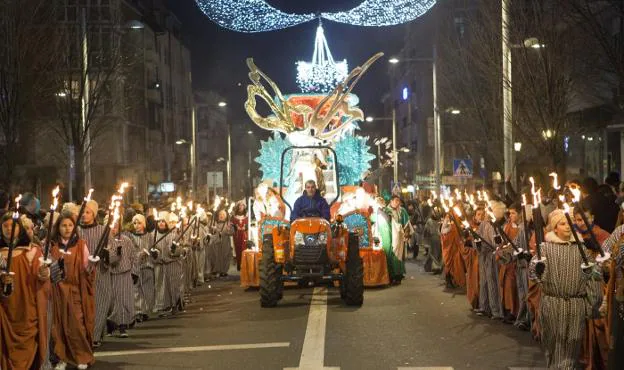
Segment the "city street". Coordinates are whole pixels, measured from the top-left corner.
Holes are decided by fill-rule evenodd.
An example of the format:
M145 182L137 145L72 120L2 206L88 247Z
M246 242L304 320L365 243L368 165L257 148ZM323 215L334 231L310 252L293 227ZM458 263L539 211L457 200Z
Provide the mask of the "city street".
M470 312L463 293L445 291L441 278L423 272L419 263L407 263L407 279L398 287L365 290L365 304L360 308L344 307L336 288L285 289L284 298L275 309L260 308L257 290L245 290L239 286L238 276L231 275L227 281L211 282L193 292L192 302L184 313L173 319L154 319L131 331L128 339L108 338L96 354L96 369L296 369L499 369L538 368L545 365L543 354L528 332L522 332L512 326L477 316Z

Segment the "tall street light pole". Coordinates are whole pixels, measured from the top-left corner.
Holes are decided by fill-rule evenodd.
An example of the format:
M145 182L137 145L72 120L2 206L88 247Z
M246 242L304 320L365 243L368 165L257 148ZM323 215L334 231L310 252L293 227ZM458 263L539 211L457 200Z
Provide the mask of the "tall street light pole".
M232 162L231 147L231 124L227 116L227 102L223 101L218 102L218 106L224 109L226 113L227 137L227 161L226 166L227 180L228 178L227 185L227 191L228 199L231 199L232 193L232 187L231 166Z
M503 120L504 166L505 176L510 175L515 180L514 151L513 143L512 108L512 58L509 40L509 10L510 0L501 0L501 28L503 71L502 81L503 85Z
M90 85L88 63L88 46L87 39L86 16L86 8L83 8L81 14L81 23L82 53L82 67L83 89L81 103L81 122L84 136L83 155L83 161L84 181L85 191L91 188L91 148L90 131L87 124L90 95Z
M192 199L194 199L196 195L196 182L197 184L196 178L197 174L196 153L196 139L197 134L196 117L196 106L193 102L191 115L192 133L192 140L190 152L191 170L191 185Z
M397 64L400 62L421 63L423 62L432 64L432 79L433 101L434 129L434 169L436 188L439 189L441 184L442 153L441 138L440 110L438 105L437 82L437 71L436 67L437 61L437 50L435 42L432 49L432 58L414 58L400 59L396 57L390 58L389 61L392 64Z
M398 182L398 168L399 164L398 157L398 152L396 146L397 139L396 136L397 127L396 129L396 104L393 103L392 116L392 139L393 161L393 178L394 186L397 186Z

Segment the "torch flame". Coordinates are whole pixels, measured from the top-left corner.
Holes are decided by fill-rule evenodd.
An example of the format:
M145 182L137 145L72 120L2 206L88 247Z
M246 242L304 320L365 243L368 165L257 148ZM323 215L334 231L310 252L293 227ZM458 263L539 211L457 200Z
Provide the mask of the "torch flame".
M460 209L458 209L460 208L456 206L452 208L454 209L453 210L456 215L460 218L462 217L462 213Z
M20 202L22 198L22 194L19 194L15 199L15 204L17 209L19 206L19 202Z
M89 189L88 193L85 199L84 200L88 202L89 201L91 200L92 194L94 191L94 189L92 188L90 189Z
M467 220L463 220L462 223L463 226L467 229L471 228L470 227L470 225Z
M427 204L431 207L433 207L433 203L431 199L427 199Z
M489 204L490 201L489 196L486 190L485 192L484 190L483 195L483 200L487 203Z
M187 203L187 207L191 212L193 209L193 202L192 200Z
M562 204L564 212L568 214L570 213L570 209L569 205L565 202L562 203Z
M462 198L461 195L460 191L456 188L454 191L455 195L457 201L461 201Z
M558 183L558 176L556 172L553 172L548 175L551 177L553 177L553 189L558 190L560 189L560 187Z
M477 190L477 197L478 201L481 201L479 202L483 201L483 196L481 191L479 190Z
M535 182L533 177L529 177L529 181L531 184L531 194L534 195L535 193Z
M490 208L489 207L486 211L486 212L490 218L491 218L492 222L496 222L496 217L493 212L492 212Z
M235 204L236 203L232 202L228 210L228 213L231 213L233 211Z
M110 225L110 228L113 229L119 220L120 218L120 214L119 209L116 205L113 212L113 220Z
M51 211L55 211L58 206L58 194L60 191L60 187L58 186L52 190L52 203L50 207Z
M182 199L179 195L176 199L176 203L178 208L181 209L182 207Z
M431 193L431 194L433 198L433 200L435 200L439 197L438 196L436 192L432 190Z
M522 201L521 205L524 207L526 207L527 203L526 195L523 192L522 197Z
M158 212L156 208L153 208L152 211L153 216L156 222L157 221L159 220L158 213Z
M580 202L581 196L581 192L579 188L577 187L571 187L570 190L574 197L574 201L575 203Z
M60 192L60 186L57 185L53 190L52 192L52 196L55 198L57 197L59 192Z
M216 194L214 201L213 208L213 212L216 212L219 207L221 202L221 198L217 195Z
M171 212L175 212L176 210L176 205L177 207L176 203L172 203L170 208Z
M125 182L121 184L118 190L119 195L120 194L122 194L126 191L125 190L129 185L129 183L127 182Z

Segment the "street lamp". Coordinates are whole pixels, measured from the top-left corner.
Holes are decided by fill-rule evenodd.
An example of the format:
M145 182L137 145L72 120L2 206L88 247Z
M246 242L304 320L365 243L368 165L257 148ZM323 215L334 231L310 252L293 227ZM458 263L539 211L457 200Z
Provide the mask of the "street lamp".
M189 145L189 151L190 155L189 155L191 171L191 194L192 192L191 198L195 196L196 186L195 177L196 179L196 171L195 148L195 144L194 140L195 136L193 133L193 141L189 141L185 139L180 139L176 141L176 145ZM193 123L193 130L195 129L195 125ZM194 110L192 113L194 119Z
M409 62L420 62L431 63L432 67L432 79L433 101L434 127L434 169L436 185L436 188L439 189L441 184L441 164L442 160L441 145L441 137L440 114L438 106L437 81L436 65L437 55L437 51L435 42L432 49L432 58L409 58L400 60L396 57L389 58L388 62L394 65L399 63L400 61ZM395 176L395 180L398 174Z
M389 139L386 137L382 137L384 138L379 138L374 141L374 143L377 147L377 155L379 170L380 171L378 181L378 185L379 191L381 191L383 179L383 174L381 170L382 166L381 146L384 145L389 145ZM375 119L372 117L370 117L372 122Z
M227 132L227 158L226 169L228 181L228 186L227 188L228 196L231 200L232 192L232 188L231 165L232 160L231 149L231 126L226 114L226 123L228 131ZM218 102L218 107L226 109L227 105L227 102L223 101Z
M515 142L514 144L514 148L515 152L520 152L522 147L522 143L520 142Z

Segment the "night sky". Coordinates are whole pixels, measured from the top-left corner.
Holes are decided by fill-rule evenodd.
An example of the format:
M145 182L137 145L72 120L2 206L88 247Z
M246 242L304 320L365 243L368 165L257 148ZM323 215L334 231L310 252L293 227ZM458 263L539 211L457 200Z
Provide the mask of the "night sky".
M169 5L182 23L192 53L193 79L194 87L214 90L226 97L235 115L244 120L243 105L246 94L245 88L249 81L247 75L248 70L245 63L246 57L253 57L256 65L271 77L285 94L299 91L295 83L296 75L295 61L300 60L311 60L317 22L313 21L289 29L260 33L238 33L219 27L205 16L197 7L194 0L168 0ZM386 52L386 56L396 54L401 48L404 35L404 25L379 28L358 27L323 21L325 32L332 54L336 60L347 59L350 69L365 62L370 56L380 51ZM354 91L361 99L360 106L366 114L381 114L380 102L381 96L388 86L387 63L386 58L377 62L360 81ZM283 11L291 13L303 13L352 9L359 4L362 0L268 0L270 4Z

